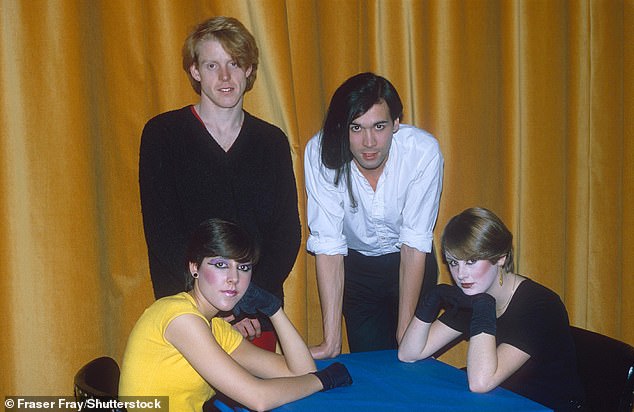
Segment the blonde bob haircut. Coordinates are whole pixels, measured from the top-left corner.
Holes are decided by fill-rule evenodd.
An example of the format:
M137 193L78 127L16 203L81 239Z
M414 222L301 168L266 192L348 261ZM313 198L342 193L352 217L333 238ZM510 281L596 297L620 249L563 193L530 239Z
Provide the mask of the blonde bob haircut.
M195 26L184 42L182 50L182 65L194 90L200 95L201 91L200 82L193 78L190 72L191 65L199 65L199 46L202 42L213 39L218 41L229 55L237 62L239 67L246 71L251 67L251 72L247 79L245 92L251 90L256 79L259 55L259 51L254 38L241 22L232 17L218 16L204 21Z
M497 263L501 257L505 257L504 268L506 272L514 272L513 235L499 218L488 209L476 207L468 209L451 218L444 229L441 240L442 259L447 264L447 256L460 260L487 260L493 264Z

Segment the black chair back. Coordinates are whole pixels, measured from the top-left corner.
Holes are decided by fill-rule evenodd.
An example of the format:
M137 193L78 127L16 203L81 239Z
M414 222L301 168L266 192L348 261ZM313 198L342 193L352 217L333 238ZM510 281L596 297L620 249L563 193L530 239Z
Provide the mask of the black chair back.
M579 374L585 389L587 402L592 411L599 412L632 412L634 399L634 347L625 343L601 334L580 328L571 326L572 333L576 348Z
M74 378L74 394L77 401L84 401L88 399L97 399L105 403L111 400L116 400L118 395L118 390L120 371L119 367L116 361L109 357L101 357L93 360L82 367L76 374ZM115 407L111 408L93 409L96 410L114 412L125 412L125 409Z

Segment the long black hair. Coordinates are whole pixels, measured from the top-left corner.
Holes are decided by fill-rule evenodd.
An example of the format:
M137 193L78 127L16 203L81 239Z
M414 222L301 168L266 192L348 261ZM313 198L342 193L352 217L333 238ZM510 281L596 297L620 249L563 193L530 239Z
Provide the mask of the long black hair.
M350 191L350 162L354 158L350 149L349 132L349 126L357 118L363 115L376 104L385 101L389 108L392 121L400 120L403 114L403 104L394 86L385 78L369 72L364 72L351 77L344 82L334 93L331 99L321 132L321 161L325 167L336 170L334 184L338 185L343 174L348 184L350 197L354 207L356 203Z

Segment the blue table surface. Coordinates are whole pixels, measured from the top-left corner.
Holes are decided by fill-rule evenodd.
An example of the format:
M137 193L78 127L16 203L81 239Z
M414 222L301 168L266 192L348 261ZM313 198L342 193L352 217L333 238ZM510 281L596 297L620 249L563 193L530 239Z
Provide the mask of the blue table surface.
M273 411L327 411L327 410L351 412L360 411L456 411L505 411L520 412L551 410L535 402L502 388L497 388L487 394L478 394L469 391L465 372L437 360L428 359L412 363L399 362L395 349L387 351L365 352L341 355L334 359L317 361L317 368L322 368L336 361L345 364L353 379L353 385L318 393L275 409Z

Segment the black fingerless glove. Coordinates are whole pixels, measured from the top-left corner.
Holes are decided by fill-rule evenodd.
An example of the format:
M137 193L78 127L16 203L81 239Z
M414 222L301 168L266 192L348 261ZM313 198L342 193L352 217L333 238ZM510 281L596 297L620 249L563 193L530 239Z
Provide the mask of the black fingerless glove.
M426 294L420 298L414 315L423 322L431 323L436 319L441 308L448 310L456 310L461 307L468 306L469 298L462 291L459 287L446 284L437 284Z
M281 299L268 292L251 282L244 295L243 296L234 307L232 311L235 316L238 317L244 313L250 315L254 315L258 312L270 317L278 311L282 305Z
M326 391L337 387L346 386L350 386L353 382L351 377L345 365L338 362L336 362L323 369L312 373L321 381L323 387L322 391Z
M486 333L495 336L496 332L496 303L495 298L486 293L480 293L473 296L471 301L473 310L470 327L470 338L481 333Z
M465 309L472 310L472 297L465 294L460 287L456 286L452 286L446 289L446 293L443 294L442 299L441 307L451 314L455 314L458 310Z

